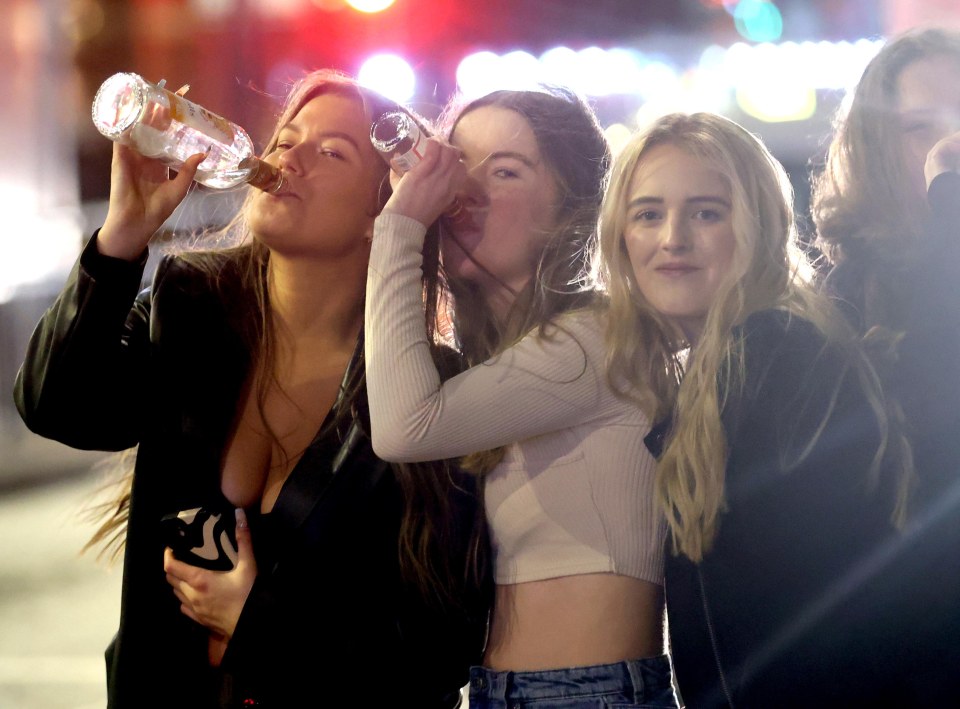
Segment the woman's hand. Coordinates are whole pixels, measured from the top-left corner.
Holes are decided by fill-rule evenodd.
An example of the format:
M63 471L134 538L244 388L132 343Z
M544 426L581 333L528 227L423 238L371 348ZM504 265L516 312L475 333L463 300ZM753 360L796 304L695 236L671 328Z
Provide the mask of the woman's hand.
M382 211L398 213L418 221L425 226L429 226L448 210L467 179L467 171L459 150L437 137L431 137L426 142L423 159L408 172L401 176L391 175L393 193Z
M960 131L938 141L928 153L924 168L927 189L935 177L942 173L951 171L960 172Z
M167 167L158 160L145 157L128 147L114 142L111 172L111 186L107 216L97 238L97 250L105 255L132 261L140 257L152 236L173 212L187 194L199 165L205 156L201 154L190 156L173 179L169 176Z
M218 644L220 656L234 632L242 610L257 575L257 569L252 547L250 532L242 509L238 509L236 532L238 559L233 569L225 572L213 571L194 566L175 559L173 552L169 547L164 552L164 568L167 580L181 604L181 611L188 617L209 629L212 635L211 660L214 659L214 646Z

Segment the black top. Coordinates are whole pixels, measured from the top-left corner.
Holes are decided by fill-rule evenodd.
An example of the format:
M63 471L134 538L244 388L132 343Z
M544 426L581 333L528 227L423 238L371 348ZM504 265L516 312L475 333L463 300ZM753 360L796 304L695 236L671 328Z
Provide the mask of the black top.
M903 334L895 362L885 374L885 384L902 404L913 449L917 478L911 499L911 521L893 562L898 573L887 580L901 600L903 625L898 643L908 643L912 650L898 669L898 680L908 688L915 706L955 706L960 696L960 561L960 174L949 171L934 178L927 193L932 212L920 242L907 251L905 258L893 262L872 253L865 242L827 276L827 288L845 303L852 322L863 330L879 323ZM891 306L877 312L871 305L877 295Z
M181 259L165 258L158 266L151 289L137 296L144 266L99 255L91 239L64 288L35 331L16 382L15 400L27 426L36 433L82 449L121 450L139 444L124 557L120 628L107 654L109 707L373 706L384 697L396 697L413 707L452 707L468 677L468 668L481 658L486 618L486 595L463 598L464 608L438 609L400 579L398 533L403 507L401 491L390 466L373 455L362 412L339 426L324 426L285 482L268 523L251 514L251 530L259 573L217 674L206 663L206 630L182 615L162 568L161 516L223 499L218 486L221 455L250 361L241 336L252 315L245 307L238 278L226 256L215 289L206 277ZM468 477L456 503L464 519L471 519L477 502ZM466 533L458 543L466 550Z
M870 604L876 575L884 565L883 551L895 535L890 519L894 503L887 483L871 485L868 470L880 436L870 408L841 352L826 344L811 323L774 310L753 314L734 336L743 338L746 382L732 385L721 412L728 445L725 485L726 504L713 545L698 565L667 550L665 565L665 590L675 674L682 700L691 708L736 707L749 708L877 706L874 682L882 678L888 658L880 666L873 650L895 648L900 638L886 637L883 624L890 609ZM663 424L647 438L652 451L659 456L665 428ZM722 375L718 391L727 392L728 375ZM806 447L819 430L815 445Z

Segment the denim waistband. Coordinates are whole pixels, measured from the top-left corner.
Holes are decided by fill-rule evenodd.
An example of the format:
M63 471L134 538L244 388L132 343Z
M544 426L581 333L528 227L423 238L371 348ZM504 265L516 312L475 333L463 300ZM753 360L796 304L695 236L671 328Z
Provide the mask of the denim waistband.
M496 671L482 667L472 667L470 673L470 707L492 709L520 707L525 705L570 700L597 698L596 706L602 706L600 698L605 695L620 696L632 703L663 707L678 707L672 687L669 659L664 655L609 664L540 671Z

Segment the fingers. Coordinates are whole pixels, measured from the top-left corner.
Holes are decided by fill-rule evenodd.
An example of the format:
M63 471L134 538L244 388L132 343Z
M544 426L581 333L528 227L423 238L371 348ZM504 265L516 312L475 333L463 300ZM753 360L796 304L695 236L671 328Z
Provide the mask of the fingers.
M184 193L189 188L190 184L195 178L199 166L206 158L209 153L198 153L187 158L172 181L179 181L184 189Z
M252 543L250 531L245 511L239 507L235 509L236 527L236 536L238 557L237 564L248 564L255 563Z
M937 142L929 152L924 167L924 172L928 188L935 177L945 172L960 172L960 133L955 133Z
M182 563L176 560L173 550L169 546L164 548L163 567L168 576L180 577L175 572L176 567Z
M425 143L422 160L409 171L415 173L422 178L427 178L431 176L442 176L448 173L457 166L462 156L461 151L438 137L431 137Z

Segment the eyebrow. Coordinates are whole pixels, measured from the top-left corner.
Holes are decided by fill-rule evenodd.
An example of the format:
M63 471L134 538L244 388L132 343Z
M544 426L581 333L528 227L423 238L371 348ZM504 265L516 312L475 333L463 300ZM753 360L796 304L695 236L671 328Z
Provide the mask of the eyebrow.
M718 204L728 208L731 206L728 200L718 196L700 195L690 197L684 200L684 204ZM661 197L645 196L641 196L629 201L627 207L633 207L651 204L662 204L666 201Z
M330 138L337 138L345 140L359 150L360 147L355 138L346 132L338 131L324 131L316 135L319 139ZM287 123L277 134L279 136L285 131L293 132L299 135L303 133L302 129L295 125Z
M497 151L488 155L482 162L485 163L497 159L507 158L516 160L531 168L535 168L537 163L523 153L512 151Z

